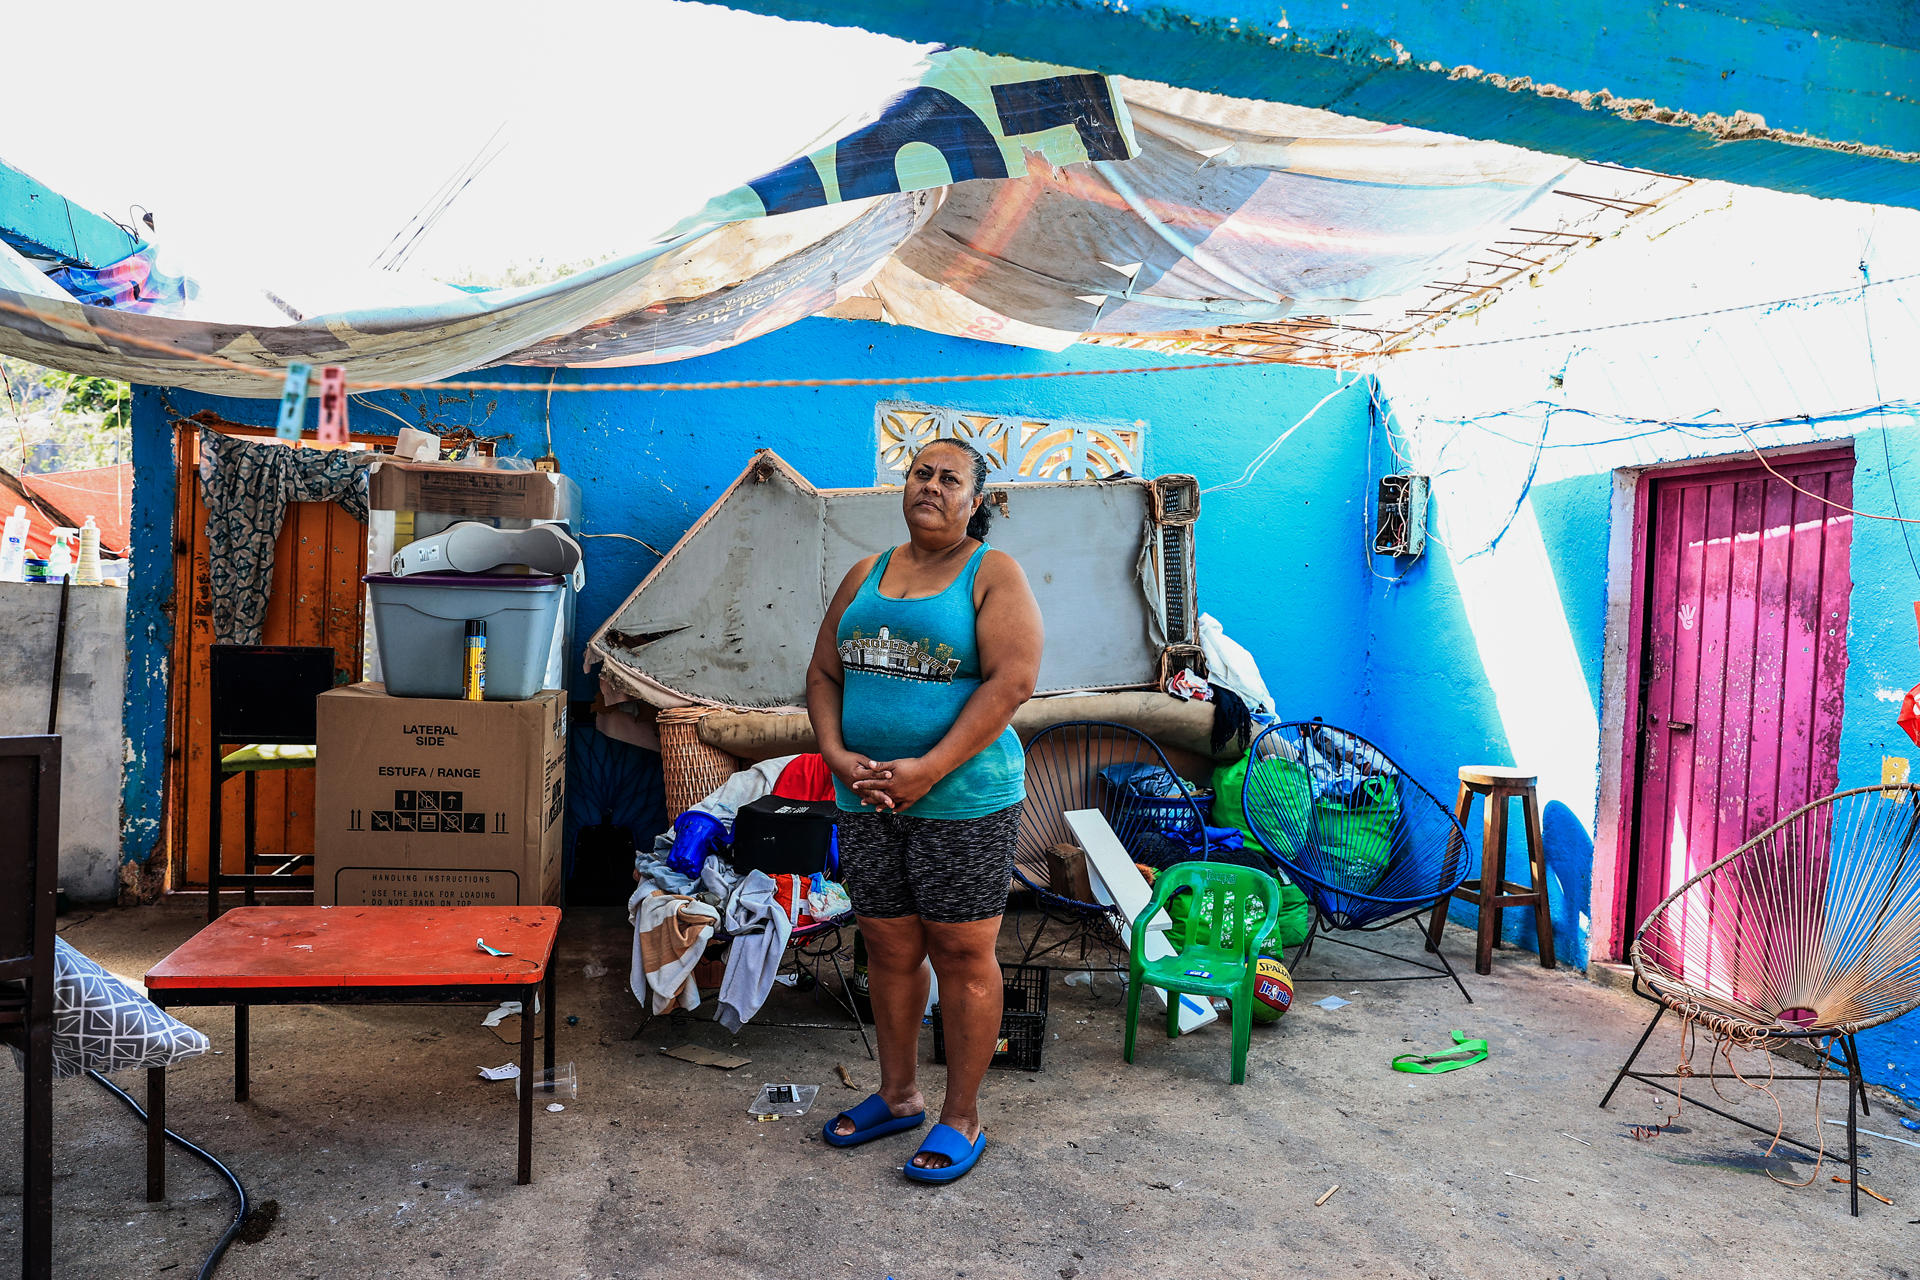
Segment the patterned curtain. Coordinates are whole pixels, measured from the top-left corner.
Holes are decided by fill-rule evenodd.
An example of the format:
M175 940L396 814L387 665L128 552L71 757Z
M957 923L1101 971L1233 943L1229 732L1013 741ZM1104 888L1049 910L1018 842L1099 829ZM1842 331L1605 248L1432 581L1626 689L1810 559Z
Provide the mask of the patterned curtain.
M215 643L259 644L273 572L275 546L288 502L333 501L363 524L368 518L365 475L374 455L366 450L297 450L287 445L260 443L202 428L200 480L207 516L210 585Z

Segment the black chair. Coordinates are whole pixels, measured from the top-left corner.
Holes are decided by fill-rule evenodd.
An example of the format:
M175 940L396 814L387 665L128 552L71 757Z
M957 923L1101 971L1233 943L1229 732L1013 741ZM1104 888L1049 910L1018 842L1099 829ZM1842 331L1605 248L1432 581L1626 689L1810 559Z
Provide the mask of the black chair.
M0 1040L21 1047L25 1056L23 1187L22 1206L22 1276L47 1278L52 1272L52 1111L55 917L57 876L61 742L57 736L0 737L0 873Z
M1248 827L1313 907L1310 933L1288 963L1296 983L1324 980L1298 977L1300 963L1310 954L1316 938L1404 963L1421 972L1404 977L1338 977L1339 983L1451 978L1469 1004L1473 1000L1439 947L1440 920L1425 944L1438 966L1374 948L1340 935L1373 932L1407 921L1424 930L1421 913L1444 917L1446 905L1469 871L1467 847L1461 823L1444 805L1374 744L1347 730L1315 721L1270 724L1252 746L1241 797Z
M1025 744L1027 797L1021 814L1014 871L1017 880L1031 893L1040 917L1032 937L1020 939L1026 964L1077 942L1083 963L1091 947L1108 952L1109 968L1124 972L1126 966L1117 946L1119 908L1079 898L1064 885L1052 883L1048 851L1077 843L1064 815L1075 810L1097 810L1105 817L1121 843L1137 861L1155 861L1147 846L1173 847L1172 834L1196 846L1182 858L1206 860L1205 811L1192 797L1149 799L1136 796L1115 781L1127 771L1144 768L1174 771L1156 742L1141 731L1115 722L1075 721L1053 725L1034 734ZM1048 946L1040 945L1050 923L1066 925L1066 936ZM1025 927L1016 916L1016 936Z
M223 887L244 888L246 904L253 905L258 887L312 889L313 854L278 855L265 859L256 853L256 775L261 772L314 767L318 696L334 687L335 651L327 647L213 645L210 654L211 785L210 789L208 920L218 918ZM244 777L244 873L226 874L222 867L222 793L225 782L236 774ZM260 874L259 865L271 861L273 870Z

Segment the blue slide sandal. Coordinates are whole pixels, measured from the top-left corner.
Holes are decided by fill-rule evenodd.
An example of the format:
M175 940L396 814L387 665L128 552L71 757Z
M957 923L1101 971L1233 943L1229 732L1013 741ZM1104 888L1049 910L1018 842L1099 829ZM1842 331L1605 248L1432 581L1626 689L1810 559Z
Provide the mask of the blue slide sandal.
M876 1093L854 1107L837 1114L823 1126L822 1133L826 1143L836 1147L853 1147L875 1139L916 1127L925 1122L924 1111L910 1116L895 1117L886 1102ZM835 1128L842 1119L850 1119L854 1125L853 1133L837 1134Z
M971 1145L958 1130L946 1124L935 1124L915 1154L944 1155L950 1162L946 1167L932 1168L917 1167L910 1162L903 1167L904 1176L914 1181L936 1184L953 1182L966 1175L976 1164L984 1148L986 1137L984 1130Z

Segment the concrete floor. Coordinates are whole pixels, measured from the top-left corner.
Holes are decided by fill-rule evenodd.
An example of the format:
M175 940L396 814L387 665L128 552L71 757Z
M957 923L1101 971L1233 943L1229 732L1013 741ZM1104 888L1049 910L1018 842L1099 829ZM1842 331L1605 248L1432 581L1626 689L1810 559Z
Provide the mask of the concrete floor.
M792 1031L749 1025L737 1039L710 1025L643 1022L625 984L629 940L620 914L571 913L562 942L560 1058L578 1062L581 1096L561 1114L536 1113L535 1184L514 1185L512 1085L480 1081L475 1070L514 1058L473 1009L257 1010L253 1102L233 1104L226 1057L199 1059L173 1074L172 1127L223 1157L274 1216L228 1254L221 1276L894 1277L1369 1276L1906 1276L1920 1264L1920 1149L1867 1138L1864 1182L1894 1200L1850 1219L1830 1161L1805 1189L1777 1185L1815 1174L1813 1161L1693 1108L1651 1141L1628 1133L1672 1113L1646 1087L1624 1086L1607 1113L1594 1105L1646 1018L1646 1006L1516 952L1499 953L1492 977L1466 976L1477 1003L1466 1006L1450 983L1303 982L1294 1012L1256 1033L1246 1087L1229 1087L1223 1024L1172 1043L1147 1035L1135 1066L1120 1062L1123 1005L1111 978L1092 989L1054 982L1044 1071L991 1073L984 1108L991 1143L977 1171L939 1190L906 1183L897 1171L915 1143L901 1136L846 1152L822 1144L819 1123L860 1096L838 1084L838 1063L866 1090L878 1080L852 1031ZM116 1102L84 1078L55 1086L57 1276L190 1276L229 1220L230 1194L205 1167L174 1151L167 1203L144 1202L142 1127ZM195 930L202 906L186 901L64 920L67 940L119 973L136 976ZM1486 1063L1434 1078L1389 1071L1394 1054L1443 1046L1454 1026L1492 1042ZM744 1110L764 1080L821 1083L820 1105L802 1120L755 1124ZM751 1056L753 1064L730 1073L660 1057L659 1048L689 1040ZM0 1270L17 1237L18 1173L0 1172ZM1330 947L1302 966L1307 979L1380 971ZM18 1151L17 1073L0 1083L0 1150ZM1779 1086L1790 1123L1807 1130L1813 1086ZM225 1051L232 1026L226 1011L187 1011ZM1742 1113L1773 1123L1773 1103L1731 1082ZM810 996L776 991L789 1016L811 1013ZM1906 1135L1877 1102L1869 1127ZM1843 1090L1828 1087L1824 1114L1844 1116ZM1353 1002L1331 1013L1311 1004L1329 993ZM928 1065L924 1083L936 1097L942 1069ZM1454 931L1449 952L1469 955L1469 939ZM1663 1026L1658 1058L1674 1057Z

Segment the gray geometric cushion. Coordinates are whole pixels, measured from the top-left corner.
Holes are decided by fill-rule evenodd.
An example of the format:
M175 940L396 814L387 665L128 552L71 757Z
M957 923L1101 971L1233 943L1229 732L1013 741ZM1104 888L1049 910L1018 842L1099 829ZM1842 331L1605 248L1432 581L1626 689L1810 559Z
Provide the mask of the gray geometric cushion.
M156 1007L142 993L60 939L56 938L55 973L55 1012L53 1046L56 1075L74 1076L89 1068L108 1073L135 1067L167 1066L208 1052L208 1037Z

